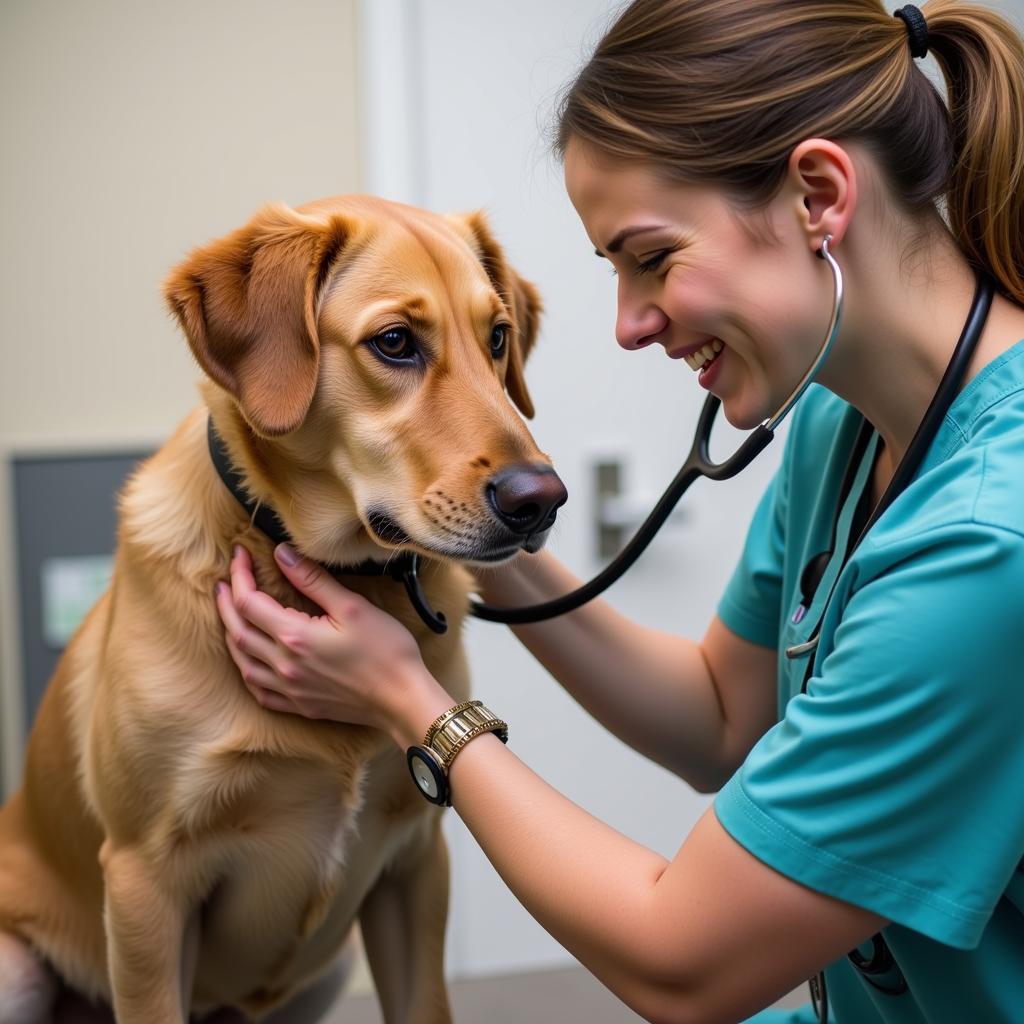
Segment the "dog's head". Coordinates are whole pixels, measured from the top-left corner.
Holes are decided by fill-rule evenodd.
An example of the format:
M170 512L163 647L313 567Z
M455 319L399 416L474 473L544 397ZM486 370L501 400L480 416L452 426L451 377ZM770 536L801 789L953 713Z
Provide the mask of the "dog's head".
M244 426L234 439L248 450L242 461L254 496L271 503L304 554L324 562L348 562L399 548L476 563L494 563L543 545L566 490L511 405L530 418L534 412L522 369L537 336L541 305L535 288L512 271L480 214L445 217L367 197L344 197L291 208L276 205L263 209L243 228L192 253L165 281L165 295L203 369Z

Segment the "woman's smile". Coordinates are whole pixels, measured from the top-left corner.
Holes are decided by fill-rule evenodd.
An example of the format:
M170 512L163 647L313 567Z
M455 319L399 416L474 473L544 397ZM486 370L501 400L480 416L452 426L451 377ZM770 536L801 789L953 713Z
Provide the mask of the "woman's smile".
M718 338L712 338L700 344L674 350L667 350L671 359L685 359L692 370L699 371L712 362L722 353L724 346Z

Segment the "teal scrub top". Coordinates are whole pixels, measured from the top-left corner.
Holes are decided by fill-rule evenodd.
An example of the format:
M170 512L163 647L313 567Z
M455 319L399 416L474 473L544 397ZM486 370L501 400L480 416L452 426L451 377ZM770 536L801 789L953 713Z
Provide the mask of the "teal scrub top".
M715 799L716 816L731 836L765 864L806 886L873 911L892 922L882 933L909 987L899 996L872 987L846 957L826 969L832 1024L1024 1022L1024 377L1024 340L985 367L957 396L912 484L886 510L837 577L857 502L869 483L877 442L869 444L839 519L835 553L805 618L795 623L801 571L812 555L828 550L842 477L860 424L856 410L822 387L813 386L796 406L780 469L756 510L742 557L717 610L726 626L745 640L778 650L778 719ZM787 660L784 648L808 640L834 582L806 695L801 693L807 659ZM765 1011L751 1019L759 1024L813 1021L809 1006L797 1011Z

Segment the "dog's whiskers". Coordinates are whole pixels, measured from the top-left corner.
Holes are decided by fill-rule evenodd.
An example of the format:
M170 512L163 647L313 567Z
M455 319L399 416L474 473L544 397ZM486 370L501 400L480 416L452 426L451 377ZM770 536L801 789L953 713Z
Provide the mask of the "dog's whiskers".
M426 518L438 529L450 535L458 538L462 540L472 541L475 535L471 532L457 530L449 526L435 518L428 515Z

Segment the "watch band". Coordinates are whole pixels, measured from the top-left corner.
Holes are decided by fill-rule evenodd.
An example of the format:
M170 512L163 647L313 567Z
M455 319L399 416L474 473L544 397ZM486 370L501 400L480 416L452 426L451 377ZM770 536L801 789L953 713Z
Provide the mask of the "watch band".
M477 721L463 721L460 716L450 720L451 727L443 726L434 736L430 746L440 758L443 769L447 774L456 756L471 740L484 733L493 732L499 735L503 742L507 742L507 724L492 715Z
M422 745L425 747L430 746L433 737L438 728L454 716L472 707L482 707L482 701L478 700L469 700L454 706L436 718L427 729Z
M475 700L456 705L437 718L427 730L423 745L410 747L407 752L408 765L415 781L426 799L438 805L451 806L451 794L448 782L448 772L455 757L472 739L492 731L506 744L508 737L508 725L483 705L481 701Z

